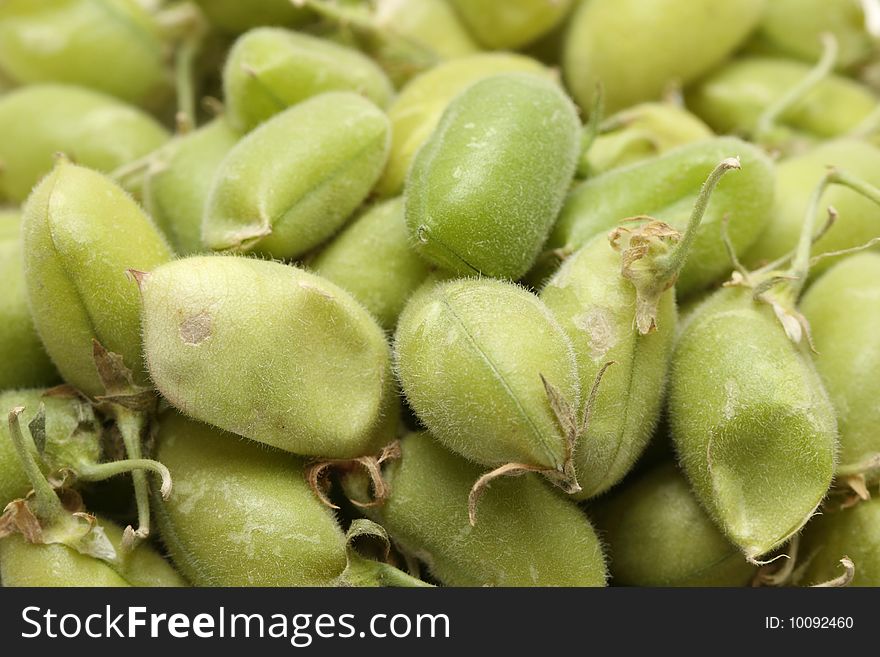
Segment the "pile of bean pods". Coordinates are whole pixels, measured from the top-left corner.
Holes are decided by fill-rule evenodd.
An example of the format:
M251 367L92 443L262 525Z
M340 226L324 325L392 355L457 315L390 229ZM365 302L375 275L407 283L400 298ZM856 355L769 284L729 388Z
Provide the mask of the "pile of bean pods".
M880 1L850 0L3 0L0 9L0 576L6 586L747 586L880 585L880 253L880 56Z

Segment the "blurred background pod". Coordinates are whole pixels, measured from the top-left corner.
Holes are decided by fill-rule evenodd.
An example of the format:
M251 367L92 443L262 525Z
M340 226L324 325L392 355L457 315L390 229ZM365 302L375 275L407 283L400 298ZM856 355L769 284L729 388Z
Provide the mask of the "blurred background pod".
M167 141L170 135L161 124L145 112L104 94L79 87L54 84L39 84L24 87L0 96L0 200L23 202L33 188L52 168L54 155L61 152L78 164L104 172L110 172L151 152Z
M491 0L450 0L452 4L467 27L477 40L487 48L495 50L515 50L532 43L551 30L564 19L573 4L572 0L510 0L498 3Z
M0 326L0 390L51 385L60 382L60 377L45 350L35 329L28 304L23 270L21 238L21 214L19 210L0 208L0 280L4 281L5 291L0 300L0 316L3 320Z

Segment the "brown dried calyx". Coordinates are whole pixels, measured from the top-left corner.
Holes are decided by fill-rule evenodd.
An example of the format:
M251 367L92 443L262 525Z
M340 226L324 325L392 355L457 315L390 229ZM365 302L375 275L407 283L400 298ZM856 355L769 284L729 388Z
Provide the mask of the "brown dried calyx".
M577 480L573 457L577 443L586 432L589 425L600 383L606 371L615 361L611 361L604 364L594 380L590 394L579 416L577 411L559 390L542 375L540 375L550 406L565 437L565 451L562 468L558 470L519 463L507 463L481 476L472 487L468 500L468 516L471 527L476 525L476 511L480 497L493 480L506 476L517 476L530 472L540 473L570 495L582 490Z
M390 486L384 478L381 469L382 464L390 460L400 458L401 454L399 441L393 441L382 449L378 456L368 456L351 459L331 459L310 463L306 469L306 477L310 487L319 500L327 506L334 509L340 508L327 497L327 476L330 470L348 471L357 468L362 468L366 471L370 478L373 494L372 500L365 502L350 500L354 504L362 508L369 508L381 505L386 501L390 494Z

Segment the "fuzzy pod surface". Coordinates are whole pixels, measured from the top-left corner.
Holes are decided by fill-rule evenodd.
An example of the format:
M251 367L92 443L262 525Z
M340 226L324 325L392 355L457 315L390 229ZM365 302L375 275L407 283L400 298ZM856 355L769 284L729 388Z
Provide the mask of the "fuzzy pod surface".
M765 0L742 0L732 3L721 0L590 0L579 5L572 17L565 39L562 70L574 98L583 109L591 107L598 82L602 84L606 107L610 113L644 101L659 99L674 84L687 84L718 65L746 38L760 19L766 4Z
M401 315L395 339L395 354L398 377L410 405L434 436L450 449L486 467L517 462L563 473L566 466L566 436L553 410L541 377L557 388L572 408L579 409L580 391L575 355L568 337L547 308L535 295L513 284L489 279L460 279L434 285L416 293Z
M480 468L448 451L434 441L429 434L410 434L401 441L402 457L388 464L384 473L392 493L382 506L369 509L368 513L384 526L397 544L406 552L424 562L433 576L448 586L605 586L607 574L600 543L588 518L575 504L565 499L532 474L496 480L483 496L479 522L473 527L468 524L467 501L473 481L480 475ZM355 475L349 475L344 483L346 490L354 496L363 494L366 482Z
M157 500L155 512L160 532L175 564L195 586L310 586L333 585L346 568L344 536L330 509L322 504L310 489L303 474L305 464L288 454L265 448L214 428L188 419L172 411L161 414L156 456L174 473L175 492L168 501Z
M127 269L149 270L171 259L172 253L160 232L132 198L111 180L96 171L60 160L29 197L23 212L23 238L25 278L30 306L37 331L50 357L66 381L90 397L104 394L105 389L95 364L93 341L97 341L108 351L122 356L124 364L133 373L134 383L144 385L147 381L143 360L140 327L140 304L137 286L128 278Z
M685 99L687 107L719 133L754 134L763 113L809 74L812 68L810 64L783 58L761 57L744 57L731 61L687 90ZM820 81L802 98L781 115L779 122L781 129L809 143L844 135L856 129L878 106L878 98L866 87L853 80L832 74ZM785 139L787 135L783 134L776 138Z
M708 126L684 108L665 102L647 102L627 109L612 116L607 120L615 127L602 133L584 147L578 165L578 176L588 177L664 154L678 146L710 138L715 135Z
M390 81L379 66L358 51L327 40L279 28L264 27L251 30L240 37L230 50L223 72L224 94L229 121L238 130L247 131L279 112L306 99L328 91L352 91L363 95L382 108L388 104L393 91Z
M311 264L312 269L319 275L347 290L373 314L384 329L392 331L408 299L430 273L430 266L412 250L405 221L403 198L399 197L375 205L353 221L321 251Z
M215 250L246 251L253 250L279 258L294 258L316 246L336 232L367 195L381 173L387 159L390 127L386 115L371 102L351 92L328 92L299 103L268 120L238 142L220 164L209 193L202 226L204 244Z
M708 586L723 587L748 585L757 568L746 561L740 550L725 537L697 501L684 478L674 465L670 463L656 467L612 496L591 508L592 515L610 554L609 563L612 579L615 585L661 587L669 586L680 587Z
M442 63L416 77L406 84L390 106L388 112L392 127L392 139L388 163L376 187L376 191L383 196L394 196L402 193L407 172L417 152L434 130L444 111L454 97L470 85L485 77L506 72L525 72L550 75L548 69L534 59L514 53L481 53L462 57Z
M4 281L5 290L0 299L0 315L3 319L0 329L0 390L51 385L59 381L59 375L48 356L36 332L28 305L24 278L21 239L21 214L17 211L0 209L0 280Z
M797 244L813 189L829 166L835 166L845 170L873 185L880 185L880 148L860 140L840 139L823 143L805 154L783 160L776 168L774 207L765 231L742 259L750 266L772 261L792 251ZM880 234L880 207L868 198L844 186L834 185L827 188L823 194L820 211L823 217L832 206L838 215L833 226L813 245L811 252L814 255L861 246ZM834 263L834 258L818 260L810 271L815 274L824 271Z
M178 254L187 255L205 250L202 244L201 228L204 211L214 175L223 159L240 138L240 134L231 128L226 120L218 118L199 129L172 140L156 154L156 159L146 173L148 177L144 187L144 202L148 211L167 237Z
M582 491L575 494L577 499L585 499L600 494L622 479L644 450L659 419L677 321L674 289L667 290L661 297L657 312L657 329L643 336L635 326L636 289L621 273L621 255L612 248L606 235L600 234L569 258L541 291L540 296L570 339L574 350L583 398L606 363L615 362L604 374L595 398L588 425L578 440L574 454L575 468Z
M35 184L52 169L54 156L60 152L84 166L107 172L149 153L167 141L169 134L156 120L140 110L102 93L71 86L55 84L39 84L16 89L0 97L0 200L23 202Z
M453 5L467 27L479 42L487 48L496 50L511 49L518 49L538 39L551 30L564 19L572 4L572 0L557 0L549 2L545 0L508 0L504 2L497 2L493 0L452 0Z
M814 360L836 410L840 434L839 473L843 475L865 475L871 483L880 476L880 405L878 401L880 390L880 254L862 253L847 258L831 268L812 285L802 299L800 308L810 324L813 343L817 351Z
M703 182L719 161L732 156L740 158L741 170L736 176L724 177L716 187L701 223L688 260L676 284L678 292L682 297L695 293L724 277L731 269L731 263L723 242L721 230L723 218L729 216L728 234L737 253L742 254L756 241L769 219L774 195L774 168L770 159L757 147L733 137L720 137L678 147L661 156L608 172L580 183L570 193L545 248L545 255L557 249L571 254L596 235L610 230L628 217L647 216L664 221L679 230L684 229Z
M877 50L866 27L866 18L860 2L856 0L768 0L764 15L749 46L751 50L765 54L796 58L808 62L816 62L822 55L821 37L825 32L833 34L839 46L837 68L848 69L868 59Z
M433 134L418 153L408 174L405 190L407 224L417 251L430 261L459 275L481 274L515 280L525 273L536 259L557 216L574 173L579 150L580 126L575 107L556 84L539 75L517 73L492 76L472 84L449 104Z
M184 587L189 585L154 548L146 543L140 543L132 550L122 548L123 530L113 522L99 517L98 524L103 530L116 552L116 561L111 563L79 552L63 544L30 544L18 533L0 539L0 581L4 587Z
M833 406L804 345L790 341L770 306L752 300L751 289L725 288L713 294L697 309L678 338L671 365L668 404L672 433L679 459L699 501L728 536L752 560L780 546L807 522L828 491L836 466L837 424Z
M19 84L25 85L47 82L67 83L97 90L136 104L158 105L157 100L167 98L171 80L167 59L167 50L157 21L135 0L5 0L0 6L0 73Z
M296 454L333 458L352 458L374 453L392 439L398 407L389 346L384 333L370 314L344 290L316 275L280 263L233 256L202 256L173 261L140 278L146 360L153 383L168 401L188 415L237 434Z
M880 498L874 497L869 500L860 502L853 507L839 511L823 513L808 524L803 533L799 550L807 564L800 583L806 585L817 584L833 580L841 575L840 559L846 555L852 560L855 570L851 586L880 587Z

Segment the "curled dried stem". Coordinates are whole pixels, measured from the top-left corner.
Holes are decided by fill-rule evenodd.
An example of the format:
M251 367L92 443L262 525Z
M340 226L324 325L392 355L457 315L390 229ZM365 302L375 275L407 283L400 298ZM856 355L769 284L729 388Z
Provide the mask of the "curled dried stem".
M846 587L853 581L855 573L855 564L849 557L845 556L840 559L840 563L845 572L838 577L828 581L813 585L813 588L827 588Z
M315 462L308 465L306 469L306 477L310 487L319 500L328 507L335 509L340 508L327 497L326 490L326 485L322 480L328 475L331 470L350 470L356 467L362 467L370 477L373 497L369 502L351 501L355 505L361 508L369 508L381 505L388 499L391 490L381 471L382 464L390 460L400 458L401 454L399 441L394 441L383 447L378 456L368 456L351 459L331 459Z

